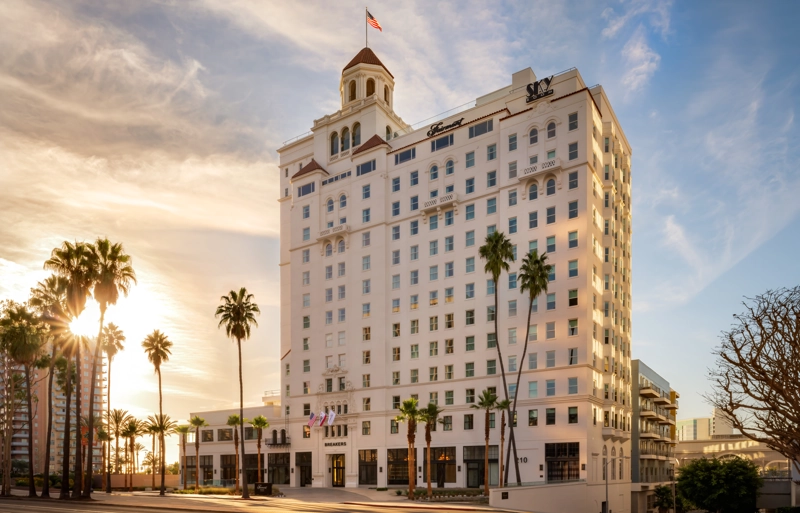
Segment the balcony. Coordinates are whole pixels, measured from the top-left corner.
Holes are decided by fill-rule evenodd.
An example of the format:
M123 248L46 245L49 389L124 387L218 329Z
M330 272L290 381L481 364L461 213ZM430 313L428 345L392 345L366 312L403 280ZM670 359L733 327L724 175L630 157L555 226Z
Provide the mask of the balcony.
M659 396L653 399L656 404L663 405L667 405L671 403L670 398L668 397L663 396Z
M679 407L677 399L674 403L670 402L669 404L665 404L663 408L677 410Z
M653 418L657 417L657 414L652 410L644 406L641 409L639 414L641 418Z
M621 441L626 440L630 438L630 433L625 431L621 429L610 427L602 427L602 433L604 440Z
M458 201L458 194L451 192L428 200L423 203L421 210L423 212L442 209L452 205L457 205Z
M536 163L524 168L518 175L518 180L523 181L542 172L549 171L555 171L561 169L561 162L560 158L554 158L540 163Z
M640 439L653 440L659 440L661 435L657 433L652 431L643 431L641 432L640 433Z
M276 437L274 438L266 438L265 441L267 447L290 447L291 443L291 437Z
M320 231L317 240L322 240L338 234L344 235L350 233L349 225L345 224L340 224L340 225Z
M653 398L653 399L661 397L660 393L654 388L651 386L647 385L640 388L639 392L641 396L649 398Z

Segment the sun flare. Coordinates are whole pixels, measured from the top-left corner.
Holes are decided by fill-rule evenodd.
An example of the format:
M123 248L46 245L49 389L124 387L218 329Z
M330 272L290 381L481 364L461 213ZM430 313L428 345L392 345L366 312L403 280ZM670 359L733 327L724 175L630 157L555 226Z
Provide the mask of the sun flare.
M71 322L69 326L71 331L74 335L90 337L96 337L99 329L99 308L97 304L94 300L89 300L84 310L79 317Z

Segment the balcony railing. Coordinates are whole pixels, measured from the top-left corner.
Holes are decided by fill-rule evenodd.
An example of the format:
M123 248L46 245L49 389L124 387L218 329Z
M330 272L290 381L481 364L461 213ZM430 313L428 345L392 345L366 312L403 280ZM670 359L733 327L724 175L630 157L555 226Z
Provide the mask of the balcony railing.
M317 240L319 240L338 234L344 234L349 233L349 225L345 224L340 224L340 225L320 231Z
M543 162L534 164L524 168L522 170L517 177L520 182L533 176L546 171L553 171L561 168L561 162L560 158L554 158Z
M458 202L458 196L456 193L452 192L433 198L432 198L424 202L422 207L422 211L426 211L446 207Z
M287 447L291 445L291 437L278 437L276 438L265 438L265 442L268 447L280 447L282 446Z

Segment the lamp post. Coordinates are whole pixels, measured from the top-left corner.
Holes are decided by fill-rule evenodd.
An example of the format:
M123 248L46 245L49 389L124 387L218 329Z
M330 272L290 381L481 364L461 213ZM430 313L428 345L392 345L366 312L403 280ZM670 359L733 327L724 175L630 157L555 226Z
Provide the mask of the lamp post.
M608 483L609 471L608 466L616 460L609 458L607 462L606 462L604 466L605 484L605 510L601 513L610 513L609 499L608 490Z

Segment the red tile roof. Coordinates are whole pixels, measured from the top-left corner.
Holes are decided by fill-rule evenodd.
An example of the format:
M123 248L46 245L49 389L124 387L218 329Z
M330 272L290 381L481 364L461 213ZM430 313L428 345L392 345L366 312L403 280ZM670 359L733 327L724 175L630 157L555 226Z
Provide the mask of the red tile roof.
M382 138L376 134L374 135L368 140L357 148L352 154L354 156L358 154L369 150L384 144L391 150L391 146Z
M297 173L292 176L292 180L293 180L316 170L320 170L326 174L329 174L325 169L312 158L310 162L299 170Z
M344 67L342 73L348 69L359 64L363 64L378 65L384 68L391 77L394 78L391 73L370 48L365 47Z

